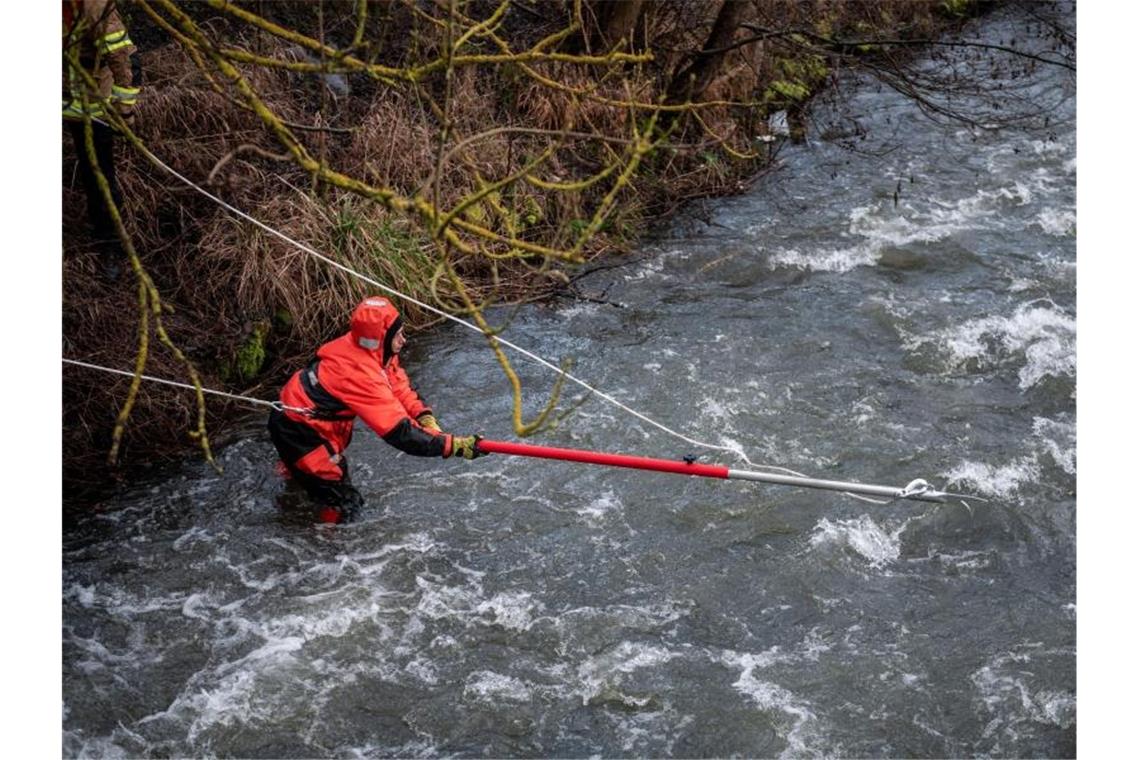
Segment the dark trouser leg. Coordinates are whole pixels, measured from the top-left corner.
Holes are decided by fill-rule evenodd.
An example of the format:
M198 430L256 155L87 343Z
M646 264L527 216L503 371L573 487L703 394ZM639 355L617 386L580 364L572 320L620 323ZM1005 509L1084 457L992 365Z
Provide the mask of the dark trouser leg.
M363 497L351 483L347 459L342 454L339 466L343 476L338 480L328 480L298 469L294 464L296 459L322 444L320 437L308 427L292 422L280 411L274 410L270 415L268 426L271 438L280 457L295 482L302 486L317 507L318 516L325 522L344 522L352 519L363 504Z
M92 229L93 239L102 261L105 275L112 279L117 278L122 262L126 258L110 211L106 204L90 162L85 145L84 126L82 122L68 121L68 125L76 148L79 172L86 196L88 219ZM107 181L115 204L121 211L122 199L115 175L114 158L114 131L105 124L92 123L92 139L99 168Z
M345 476L339 481L325 480L300 471L290 466L290 472L296 482L302 486L316 507L317 516L322 522L341 523L348 522L354 519L364 500L361 494L351 483L346 460L342 460Z

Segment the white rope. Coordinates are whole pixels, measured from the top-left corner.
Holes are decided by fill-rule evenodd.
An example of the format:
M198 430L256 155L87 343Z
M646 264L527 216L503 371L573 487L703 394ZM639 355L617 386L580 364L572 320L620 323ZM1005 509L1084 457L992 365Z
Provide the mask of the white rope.
M329 265L441 317L484 335L481 328L370 278L328 257L258 220L204 189L163 162L141 143L135 141L135 146L151 161L188 186L234 214ZM655 420L619 401L612 396L590 385L551 362L499 336L487 336L549 369L643 421L678 439L699 447L735 454L750 466L805 477L802 473L784 467L751 462L741 446L730 446L714 444L689 437ZM291 407L279 402L273 402L202 388L202 392L256 404L308 414L311 410ZM132 377L133 373L63 358L65 363ZM139 374L142 379L198 391L194 386ZM844 491L843 495L874 504L889 504L896 500L882 501ZM986 502L983 498L970 495L955 495L964 498Z
M289 406L280 402L270 401L214 390L202 387L200 390L204 393L225 397L254 404L267 406L279 410L287 410L305 414L310 413L311 410ZM135 377L135 373L70 359L62 357L61 362L81 367L129 377ZM195 391L199 389L192 385L151 376L140 373L139 377L145 380Z
M204 189L163 162L146 148L138 144L139 149L155 164L193 189L239 217L333 267L432 313L484 335L482 329L472 323L457 317L381 283L346 266L258 220ZM612 396L590 385L549 361L501 337L491 335L491 339L556 372L565 378L643 421L679 439L696 446L735 454L751 466L780 470L785 469L751 462L741 448L710 443L687 436L655 420L623 403Z
M333 267L432 313L484 335L482 329L477 326L366 276L295 240L235 207L201 187L166 164L144 146L136 142L136 146L151 161L188 186L239 217ZM680 440L699 447L734 454L753 467L805 477L802 473L783 467L752 462L745 453L742 446L731 446L715 444L690 437L663 424L636 410L534 353L498 336L487 337L550 369L572 382L641 420ZM270 402L213 391L207 391L215 394L305 413L311 410L287 408L279 402ZM888 503L847 492L843 493L848 496L871 503L881 504ZM154 378L146 378L183 387L194 387ZM121 374L133 374L115 370L108 370Z

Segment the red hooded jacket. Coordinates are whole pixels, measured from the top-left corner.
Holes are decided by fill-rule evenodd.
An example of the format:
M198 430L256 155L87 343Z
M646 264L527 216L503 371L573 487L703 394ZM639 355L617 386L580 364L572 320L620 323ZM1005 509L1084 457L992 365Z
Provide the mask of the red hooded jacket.
M353 312L351 331L321 346L312 362L292 376L281 391L280 400L286 408L277 427L286 429L274 439L286 439L287 446L278 446L289 465L326 480L339 480L343 475L340 456L351 440L355 419L359 417L389 444L415 456L451 456L452 436L424 429L415 419L430 411L416 393L392 348L392 341L402 324L398 312L385 298L368 298ZM306 409L309 413L299 413L293 409Z

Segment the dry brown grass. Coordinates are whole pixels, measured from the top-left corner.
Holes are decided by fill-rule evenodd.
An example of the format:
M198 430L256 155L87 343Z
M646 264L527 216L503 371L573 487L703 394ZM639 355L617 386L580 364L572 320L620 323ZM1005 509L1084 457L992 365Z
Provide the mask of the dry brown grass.
M165 319L169 333L198 366L206 387L267 397L316 344L342 330L346 312L371 288L231 215L121 146L118 175L135 244L170 310ZM145 52L146 90L140 102L137 131L156 154L179 172L202 183L216 169L212 191L283 233L402 291L430 301L437 256L421 228L368 201L326 188L316 189L294 164L265 157L282 151L255 115L214 89L181 49L172 45ZM609 99L654 102L669 76L703 40L717 5L694 1L651 4L647 30L657 57L652 63L622 67L599 81L597 70L566 63L535 63L534 70L565 84L566 90L544 87L516 66L459 70L453 80L454 142L502 126L589 132L625 140L649 115L572 94L576 88ZM297 131L306 148L341 172L412 195L433 174L438 155L438 121L422 94L352 78L353 94L345 99L323 89L314 76L246 66L241 70L281 118L297 124L349 127L351 134ZM690 197L736 191L762 166L717 152L709 131L743 153L758 128L756 114L725 107L701 112L706 128L685 120L669 138L674 148L646 161L622 194L607 227L587 248L588 256L630 245L651 217ZM74 149L64 140L64 356L130 369L136 344L136 289L129 276L111 286L99 279L87 239L83 198L74 176ZM105 482L114 474L103 463L114 418L129 381L69 367L64 374L64 464L69 491ZM553 192L522 185L480 203L469 212L492 229L545 244L568 245L610 186L603 182L579 192ZM913 34L930 24L930 4L896 0L784 0L756 4L754 21L767 25L827 23L834 30L907 21ZM123 461L136 465L190 452L185 433L195 420L191 392L144 384L124 440ZM501 133L484 138L449 160L437 182L442 205L455 204L480 184L516 172L550 141L542 136ZM529 259L497 262L465 256L456 263L476 299L521 300L556 287L558 280ZM746 102L775 77L774 62L787 52L772 41L737 48L707 97ZM554 181L588 177L623 153L623 144L568 138L536 175ZM237 380L226 369L258 324L269 325L266 365L254 379ZM177 361L153 347L147 373L184 381ZM392 39L409 39L407 10L393 4L383 32ZM261 54L297 60L297 52L263 35L255 46ZM211 425L232 419L244 407L209 399ZM434 318L408 309L411 325L429 325ZM537 24L525 31L536 39L550 32Z

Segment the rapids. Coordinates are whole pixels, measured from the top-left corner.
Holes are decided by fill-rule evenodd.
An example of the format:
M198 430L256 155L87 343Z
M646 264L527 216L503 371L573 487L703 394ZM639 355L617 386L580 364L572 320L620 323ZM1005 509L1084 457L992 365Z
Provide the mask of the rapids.
M916 477L989 498L986 504L867 503L830 493L503 457L441 462L403 457L363 429L349 452L367 506L351 525L320 527L281 510L272 446L259 417L243 439L220 452L223 476L192 460L171 477L138 487L67 528L63 540L63 750L65 756L974 756L1072 756L1076 738L1075 591L1075 84L1065 72L1041 66L1034 75L1033 96L1055 104L1048 131L990 131L934 124L899 95L868 82L856 83L847 107L870 137L856 152L810 132L806 143L782 148L779 168L743 195L693 208L623 267L596 271L581 286L600 300L515 311L507 336L546 357L574 357L574 373L688 436L743 448L752 459L821 477L901 485ZM477 335L446 327L412 338L405 365L446 429L511 439L509 386ZM596 399L589 399L539 443L742 465L727 454L696 450ZM533 413L553 384L548 370L517 360ZM1026 22L997 16L969 32L1001 37ZM841 117L820 103L816 125Z

